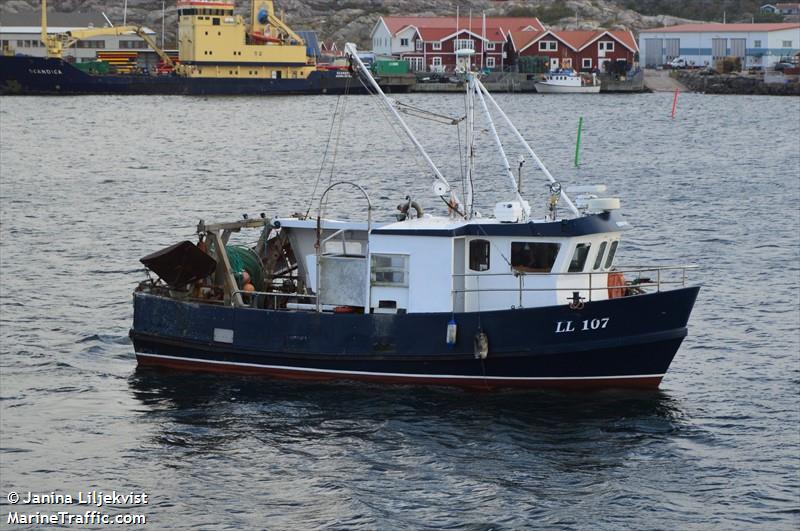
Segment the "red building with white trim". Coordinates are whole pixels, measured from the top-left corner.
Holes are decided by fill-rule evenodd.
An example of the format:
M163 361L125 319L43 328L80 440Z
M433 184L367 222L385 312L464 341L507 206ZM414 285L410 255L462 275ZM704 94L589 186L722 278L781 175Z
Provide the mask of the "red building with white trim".
M582 31L548 30L536 35L531 35L527 41L520 44L518 56L529 56L550 57L550 69L565 68L571 68L585 71L596 70L603 71L605 62L613 61L625 61L629 64L634 64L639 49L633 34L628 30L594 30Z
M536 17L380 17L372 31L373 51L378 55L392 56L408 60L413 71L451 72L459 67L476 69L485 68L499 70L516 63L518 56L550 57L550 68L573 68L577 70L602 70L605 62L623 60L633 65L639 46L629 30L562 31L546 29ZM469 59L456 53L465 48L475 52Z
M513 55L512 33L541 33L545 28L536 17L474 17L470 18L442 17L381 17L372 31L373 51L379 55L389 55L408 60L413 71L453 72L458 66L474 68L502 69ZM458 54L459 50L474 50L472 56Z

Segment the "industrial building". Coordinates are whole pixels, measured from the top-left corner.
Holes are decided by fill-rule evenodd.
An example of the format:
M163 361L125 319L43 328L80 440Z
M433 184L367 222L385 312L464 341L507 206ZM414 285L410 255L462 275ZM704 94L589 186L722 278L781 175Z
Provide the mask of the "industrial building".
M0 15L0 46L5 54L22 54L37 57L45 57L48 51L40 39L41 29L41 11L32 11L27 13ZM78 41L74 45L63 52L65 57L72 57L77 62L95 61L99 51L120 52L146 51L148 47L145 41L135 34L115 36L97 36ZM47 11L48 34L62 33L71 30L110 27L110 23L102 14L85 12L61 13ZM155 38L155 32L145 28L145 33Z
M793 55L800 52L800 23L701 23L699 24L687 24L644 30L640 32L639 45L644 54L642 65L650 68L665 64L677 58L683 58L690 64L698 66L712 66L716 60L726 57L740 57L744 68L770 68L782 58Z

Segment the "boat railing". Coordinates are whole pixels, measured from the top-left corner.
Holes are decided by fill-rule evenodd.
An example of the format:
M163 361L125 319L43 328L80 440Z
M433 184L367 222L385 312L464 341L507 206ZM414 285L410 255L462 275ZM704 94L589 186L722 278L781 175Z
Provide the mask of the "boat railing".
M310 307L316 304L317 296L314 294L308 294L277 292L251 291L237 289L232 292L232 296L241 296L245 306L250 306L254 305L260 307L259 300L264 300L264 307L278 309L282 309L282 305L278 303L282 299L287 300L288 305L288 299L300 299L310 301L307 303ZM266 304L271 301L272 305Z
M698 265L676 265L672 266L634 266L616 267L612 270L581 272L532 272L517 270L507 273L473 273L453 274L454 278L516 277L518 283L516 287L452 288L453 303L459 294L488 292L499 293L508 292L519 293L520 306L522 303L522 294L529 292L588 292L588 301L592 301L593 292L618 289L623 291L622 296L644 294L646 288L655 288L656 292L676 286L685 287L687 280L687 271L698 269ZM588 279L588 286L579 286L572 285L562 286L554 285L543 287L525 287L525 278L554 278L569 278ZM621 275L622 284L610 284L607 279L612 275ZM604 276L607 282L602 283L592 280Z

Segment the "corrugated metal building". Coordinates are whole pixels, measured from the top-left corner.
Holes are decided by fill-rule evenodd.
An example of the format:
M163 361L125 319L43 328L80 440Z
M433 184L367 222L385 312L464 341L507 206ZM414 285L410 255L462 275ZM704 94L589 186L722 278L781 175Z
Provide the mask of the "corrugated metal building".
M741 57L743 66L769 68L783 57L793 55L800 51L800 23L750 23L738 24L703 23L699 24L686 24L640 31L639 47L643 52L643 59L641 63L648 67L653 67L664 64L679 57L698 66L713 65L715 60L727 57Z

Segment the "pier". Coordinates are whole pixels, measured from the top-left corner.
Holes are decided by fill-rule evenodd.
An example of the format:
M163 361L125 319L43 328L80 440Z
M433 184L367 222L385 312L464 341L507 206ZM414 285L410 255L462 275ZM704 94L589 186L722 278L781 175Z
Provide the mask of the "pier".
M673 92L676 90L683 92L692 91L687 86L671 76L669 70L664 70L644 69L644 85L646 89L655 92Z

